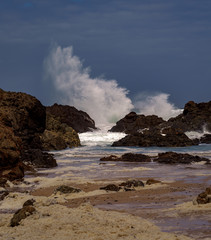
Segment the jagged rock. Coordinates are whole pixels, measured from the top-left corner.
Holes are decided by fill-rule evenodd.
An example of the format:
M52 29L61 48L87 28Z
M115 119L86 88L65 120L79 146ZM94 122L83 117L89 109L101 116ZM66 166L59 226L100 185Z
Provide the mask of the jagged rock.
M110 184L104 187L101 187L100 190L112 191L116 191L117 192L122 188L114 184Z
M80 146L80 140L78 135L74 129L70 127L66 124L60 122L58 118L53 117L51 114L47 113L46 124L46 129L42 135L40 136L41 138L42 146L43 150L49 151L52 150L61 150L67 148L76 147Z
M200 157L199 156L195 156L188 154L184 154L172 152L167 152L163 153L159 153L157 158L156 158L153 160L159 163L172 164L191 164L193 162L197 162L206 161L204 162L209 163L209 159Z
M16 92L7 92L0 89L0 129L3 134L0 137L4 139L0 141L0 172L8 170L11 168L13 168L24 160L25 161L29 160L30 161L35 160L32 165L36 165L37 159L33 155L29 157L29 152L40 151L41 156L43 154L43 159L48 159L48 163L52 157L52 156L47 157L47 153L43 153L41 152L42 147L39 135L45 130L46 116L46 110L44 106L34 97L24 93ZM15 177L15 175L19 178L19 174L13 174L11 171L9 176Z
M19 180L23 179L24 175L24 166L21 162L19 163L14 167L10 167L9 169L9 167L5 170L1 171L1 175L0 176L9 180L12 181L19 179Z
M81 191L80 189L71 187L70 186L62 185L60 186L55 189L55 193L59 192L64 194L73 193L77 193Z
M43 152L39 149L28 149L30 150L25 150L24 154L22 156L22 161L25 162L29 163L34 166L40 168L47 168L56 167L57 165L56 161L53 156L53 154L48 154L50 153Z
M73 128L77 133L88 132L86 131L91 131L94 129L96 129L94 120L90 118L90 116L86 113L82 111L77 110L76 108L71 106L54 104L53 106L47 107L47 112L56 117L59 117L60 122L63 123L67 124L68 126Z
M163 119L154 115L147 116L141 115L136 114L135 112L130 112L132 113L127 114L124 118L118 121L115 126L110 129L111 132L123 132L127 134L133 134L137 132L142 130L142 129L154 127L166 121L163 120Z
M122 186L127 188L136 187L144 187L144 183L140 180L129 180L125 182L124 182L119 185L119 186L123 187Z
M183 132L190 131L202 131L205 126L207 130L211 131L211 101L206 103L198 103L198 104L192 101L190 101L185 105L183 113L178 116L174 118L169 119L167 123L166 124L175 128L181 129Z
M127 154L124 154L120 157L118 157L114 155L113 155L106 157L101 158L100 161L115 161L132 162L150 162L151 160L152 159L148 156L143 154L125 153Z
M199 142L200 140L200 144L201 143L211 144L211 134L205 134L200 138Z
M118 141L114 142L111 146L129 146L150 147L155 146L162 147L181 147L194 145L198 144L196 142L190 139L182 132L177 129L171 128L168 130L162 130L157 128L153 128L151 129L145 130L140 133L136 133L132 135L128 135Z
M13 216L11 220L10 225L12 227L18 226L19 225L21 220L26 218L34 213L36 210L33 206L29 205L30 206L25 206L21 209L18 210Z
M146 182L146 185L150 185L158 183L161 183L161 181L150 178L150 180L149 178Z
M211 187L207 188L206 189L206 190L198 195L196 200L198 204L204 204L211 203Z

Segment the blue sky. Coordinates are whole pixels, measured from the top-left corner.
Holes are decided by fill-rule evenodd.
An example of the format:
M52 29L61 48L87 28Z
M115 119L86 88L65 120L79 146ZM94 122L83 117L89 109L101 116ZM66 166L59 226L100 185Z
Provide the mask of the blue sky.
M211 0L205 0L34 0L30 1L18 0L1 0L0 5L0 88L6 90L27 92L39 98L43 104L49 105L57 101L53 84L43 80L43 62L49 53L52 43L56 43L62 47L72 46L75 54L82 60L85 67L91 67L91 77L103 76L107 79L115 79L120 86L128 89L130 98L134 98L139 92L160 92L170 94L170 101L182 108L187 101L192 100L199 102L211 100L211 78Z

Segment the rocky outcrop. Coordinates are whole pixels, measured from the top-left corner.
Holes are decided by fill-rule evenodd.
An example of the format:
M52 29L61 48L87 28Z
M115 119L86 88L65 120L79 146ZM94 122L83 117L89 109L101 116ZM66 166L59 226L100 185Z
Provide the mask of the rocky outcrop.
M170 164L190 164L194 162L203 162L201 161L208 163L210 162L209 159L200 157L199 156L195 156L188 154L184 154L172 152L167 152L163 153L159 153L157 158L154 158L153 160L159 163Z
M134 112L130 112L132 113L127 114L124 118L118 121L114 127L112 127L110 131L113 132L123 132L127 134L133 134L142 130L142 129L154 127L159 125L160 124L165 122L163 119L154 115L147 116L143 115L139 115Z
M73 128L77 133L88 132L86 131L91 131L94 129L96 129L94 120L92 120L88 114L82 111L77 110L76 108L71 106L54 104L53 106L47 107L47 113L49 113L55 117L58 117L60 122L63 123L67 124L68 126Z
M205 134L199 139L200 143L202 143L211 144L211 134Z
M64 194L77 193L81 192L81 190L77 188L72 187L64 185L60 185L62 186L57 187L54 192L54 193L58 193L58 192L62 194Z
M119 192L118 191L122 188L114 184L110 184L104 187L100 187L100 190L113 191Z
M36 165L39 156L43 159L48 159L48 163L52 166L52 160L55 167L55 161L51 155L48 156L48 154L41 151L42 147L39 135L42 134L45 129L46 117L46 111L44 106L34 97L24 93L8 92L4 91L0 88L0 132L1 130L0 139L0 177L6 178L12 180L19 179L23 177L25 168L23 162L32 162L36 166L40 167L40 165Z
M114 155L113 155L106 157L101 158L100 161L115 161L132 162L150 162L151 160L151 158L149 156L141 154L127 153L125 154L124 154L120 157L118 157Z
M61 150L67 148L76 147L80 146L80 140L78 135L74 129L70 127L66 124L59 121L59 118L53 117L51 114L47 113L46 124L46 129L42 135L41 136L42 148L47 151L54 150Z
M177 129L171 128L161 129L163 130L156 128L152 128L147 130L143 130L142 132L128 135L118 141L115 142L111 145L115 147L118 146L129 146L150 147L155 146L162 147L182 147L194 145L197 145L198 143L190 139L181 131Z
M190 101L185 105L183 113L176 117L168 120L167 125L176 128L178 128L184 132L189 131L202 131L205 126L207 130L211 131L211 101L206 103L198 103L198 104L192 101Z

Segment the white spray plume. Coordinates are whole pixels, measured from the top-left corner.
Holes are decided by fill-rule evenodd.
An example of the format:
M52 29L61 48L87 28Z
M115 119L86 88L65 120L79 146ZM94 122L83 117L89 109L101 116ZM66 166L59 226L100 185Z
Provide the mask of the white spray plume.
M130 112L133 107L131 100L127 96L128 91L124 88L119 87L115 80L106 80L101 77L91 78L89 72L89 68L84 68L82 62L78 57L73 55L73 50L72 46L64 48L57 46L53 46L49 55L45 60L44 65L46 76L52 80L55 86L56 90L60 91L63 95L63 104L72 105L81 110L85 111L95 120L96 124L100 124L110 122L115 122Z
M135 101L135 105L134 103L136 109L139 114L150 115L156 115L163 118L165 120L167 120L172 117L175 117L181 113L182 113L182 109L180 109L176 108L173 104L169 102L169 94L163 93L159 93L152 95L150 95L145 93L141 93L136 97Z

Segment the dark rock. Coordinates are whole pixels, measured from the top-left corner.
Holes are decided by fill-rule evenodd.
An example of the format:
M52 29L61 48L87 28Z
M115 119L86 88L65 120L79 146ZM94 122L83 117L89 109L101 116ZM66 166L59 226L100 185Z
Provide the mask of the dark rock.
M153 160L159 163L172 164L191 164L193 162L200 162L202 161L209 162L209 159L205 158L202 158L198 156L194 156L189 154L184 154L172 152L167 152L163 153L159 153L157 158L156 158Z
M117 186L114 184L110 184L104 187L99 188L102 190L110 191L114 191L118 192L121 188L122 187Z
M80 140L78 135L74 129L70 127L66 124L59 121L59 118L54 117L48 113L47 112L46 125L46 129L42 135L41 136L42 148L47 151L54 150L61 150L67 148L76 147L80 146Z
M207 188L206 189L206 190L198 195L196 200L198 204L204 204L211 203L211 187Z
M127 153L125 154L124 154L120 157L118 157L114 155L113 155L106 157L101 158L100 161L115 161L132 162L150 162L151 160L151 158L149 156L141 154Z
M142 130L142 129L154 127L166 121L163 120L163 119L154 115L147 116L141 115L136 114L135 112L130 112L132 113L127 114L124 118L118 121L114 127L112 127L110 131L113 132L123 132L127 134L133 134L137 132Z
M150 185L158 183L161 183L161 181L153 179L149 179L146 181L146 185Z
M22 163L21 162L19 163L14 167L7 168L7 169L2 171L0 177L4 177L2 178L7 179L9 180L12 181L19 179L19 180L23 179L24 175L24 167Z
M60 186L55 189L55 193L59 192L64 194L73 193L77 193L81 191L80 189L74 188L69 186L63 185L61 186Z
M17 226L19 225L21 220L26 218L34 213L37 210L32 206L26 206L16 212L13 216L12 220L11 218L10 226L13 227Z
M0 187L5 187L7 182L7 179L5 178L0 178Z
M6 191L0 191L0 201L4 200L4 199L9 193L9 192L5 190Z
M142 154L126 153L127 154L123 154L120 159L122 160L120 161L129 162L151 162L151 158L149 156Z
M30 199L26 201L23 205L23 207L29 206L33 206L35 202L35 200L34 199Z
M25 151L22 156L22 161L25 162L29 163L36 167L41 168L47 168L56 167L57 165L56 161L53 156L54 155L44 152L43 152L39 149L28 149L30 150L25 150Z
M73 128L76 132L80 133L84 132L91 131L94 129L96 129L94 120L92 120L88 114L82 111L77 110L76 108L71 106L54 104L53 106L47 107L47 112L56 117L59 117L60 122L63 123L67 124L68 126Z
M196 142L190 139L182 132L177 129L170 128L169 130L162 130L155 128L151 128L153 129L145 130L140 133L136 133L132 135L128 135L118 141L114 142L111 146L129 146L150 147L155 146L162 147L183 147L187 146L196 145Z
M122 186L127 188L136 187L144 187L144 183L140 180L129 180L125 182L124 182L119 185L119 186L123 187Z
M206 103L198 103L198 104L192 101L190 101L185 105L183 113L176 117L168 120L167 125L172 127L181 129L183 132L190 131L202 131L205 126L207 130L211 131L211 101Z
M205 134L200 138L199 142L200 140L200 144L201 143L211 144L211 134Z

